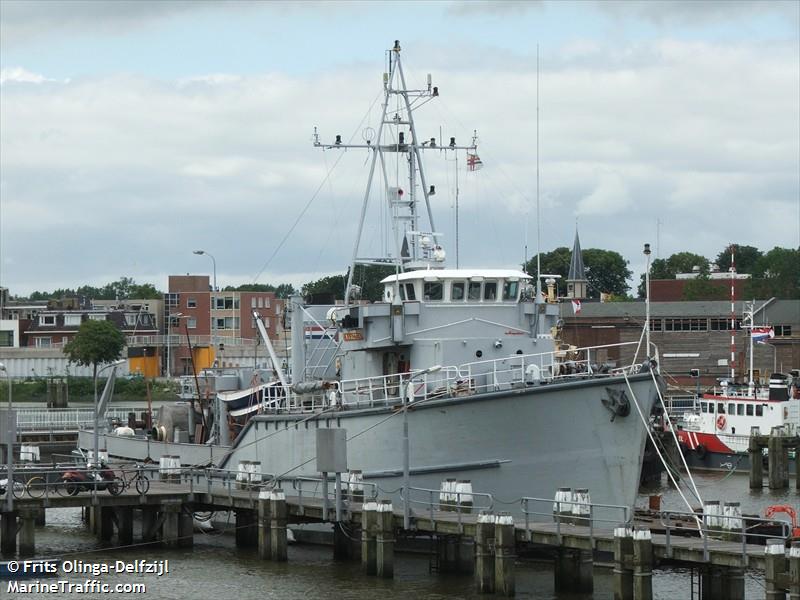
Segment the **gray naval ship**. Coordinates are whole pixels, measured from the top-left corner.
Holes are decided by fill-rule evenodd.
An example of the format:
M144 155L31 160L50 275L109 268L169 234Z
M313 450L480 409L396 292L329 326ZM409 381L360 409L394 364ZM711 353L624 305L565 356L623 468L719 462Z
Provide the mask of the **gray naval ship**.
M369 174L343 304L329 308L322 329L329 332L328 371L308 368L305 309L298 296L286 303L292 322L291 377L280 371L274 381L259 388L259 406L230 444L219 427L215 445L184 444L106 435L103 444L112 456L137 458L179 455L183 464L211 464L236 471L239 461L260 461L263 474L319 477L315 462L318 429L346 429L348 469L361 469L365 482L379 485L385 494L398 493L404 484L423 489L438 489L443 479L471 480L474 492L490 492L512 510L522 497L553 498L559 487L588 488L593 502L632 507L637 492L650 415L660 383L655 348L624 352L620 345L586 348L560 347L554 337L559 311L552 278L543 275L536 279L517 269L447 268L441 234L437 233L422 158L425 153L476 153L476 143L466 146L421 138L415 129L414 110L438 96L438 87L407 88L398 43L388 52L388 69L383 78L384 98L379 126L360 144L347 144L339 137L325 145L315 130L314 144L327 150L360 151L369 156ZM360 255L368 204L378 190L394 237L393 255L367 258ZM383 279L383 299L375 302L362 301L353 279L356 265L393 265L395 273ZM405 168L401 179L392 181L398 163ZM630 364L620 364L621 355L635 355ZM80 443L88 445L90 438L83 431Z

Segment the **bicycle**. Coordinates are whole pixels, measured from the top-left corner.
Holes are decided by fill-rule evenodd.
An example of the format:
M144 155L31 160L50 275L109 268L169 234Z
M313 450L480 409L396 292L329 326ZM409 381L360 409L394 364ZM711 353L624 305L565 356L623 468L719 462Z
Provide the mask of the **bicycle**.
M39 498L45 494L47 484L44 478L40 476L33 476L25 481L21 481L16 478L12 481L11 492L14 498L19 499L24 497L35 498ZM8 480L4 479L0 481L0 494L4 495L8 489Z
M146 475L144 466L140 464L136 464L134 473L130 479L125 478L125 472L123 469L123 490L133 486L140 495L144 495L149 491L150 481Z

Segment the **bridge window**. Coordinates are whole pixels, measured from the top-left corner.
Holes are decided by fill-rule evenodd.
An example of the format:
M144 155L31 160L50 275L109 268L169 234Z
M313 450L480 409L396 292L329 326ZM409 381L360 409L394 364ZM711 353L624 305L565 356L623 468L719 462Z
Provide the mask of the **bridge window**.
M746 407L746 415L749 416L753 416L754 413L752 404L747 404Z
M725 410L724 405L723 403L717 403L717 413L721 414L725 414Z
M458 282L453 282L451 288L451 301L463 301L465 293L465 282L460 281Z
M496 300L497 296L497 282L493 281L487 281L484 285L484 300L488 301L492 301Z
M701 412L706 413L708 412L708 403L705 402L701 402Z
M405 284L406 290L406 294L408 301L412 301L416 300L415 289L415 287L413 283L407 283Z
M745 405L741 403L737 403L737 415L742 416L745 414Z
M427 301L437 301L443 299L443 284L440 282L424 282L424 299Z
M468 300L472 301L476 301L480 300L481 294L481 283L476 281L470 281L468 289Z
M758 403L755 407L755 410L756 416L761 417L763 416L763 405L759 404Z
M516 301L518 293L518 289L519 285L517 281L505 281L503 285L503 301Z
M728 406L728 414L734 415L735 414L736 414L735 408L735 404L731 403L729 403Z

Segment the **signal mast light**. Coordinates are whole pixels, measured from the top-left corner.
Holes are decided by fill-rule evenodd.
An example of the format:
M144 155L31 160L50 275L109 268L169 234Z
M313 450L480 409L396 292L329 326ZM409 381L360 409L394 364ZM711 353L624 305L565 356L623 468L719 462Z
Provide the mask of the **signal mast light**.
M342 141L341 139L341 135L336 135L335 138L335 144L337 145L341 145Z
M450 137L450 147L455 147L456 144L455 137Z

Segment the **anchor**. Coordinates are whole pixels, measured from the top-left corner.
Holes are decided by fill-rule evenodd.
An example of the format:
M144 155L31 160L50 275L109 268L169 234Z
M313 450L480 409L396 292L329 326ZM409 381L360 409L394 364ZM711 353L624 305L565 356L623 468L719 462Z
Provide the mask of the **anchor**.
M625 417L630 414L630 403L624 390L617 390L607 387L605 389L608 397L603 397L601 400L603 404L612 414L611 421L613 422L617 416Z

